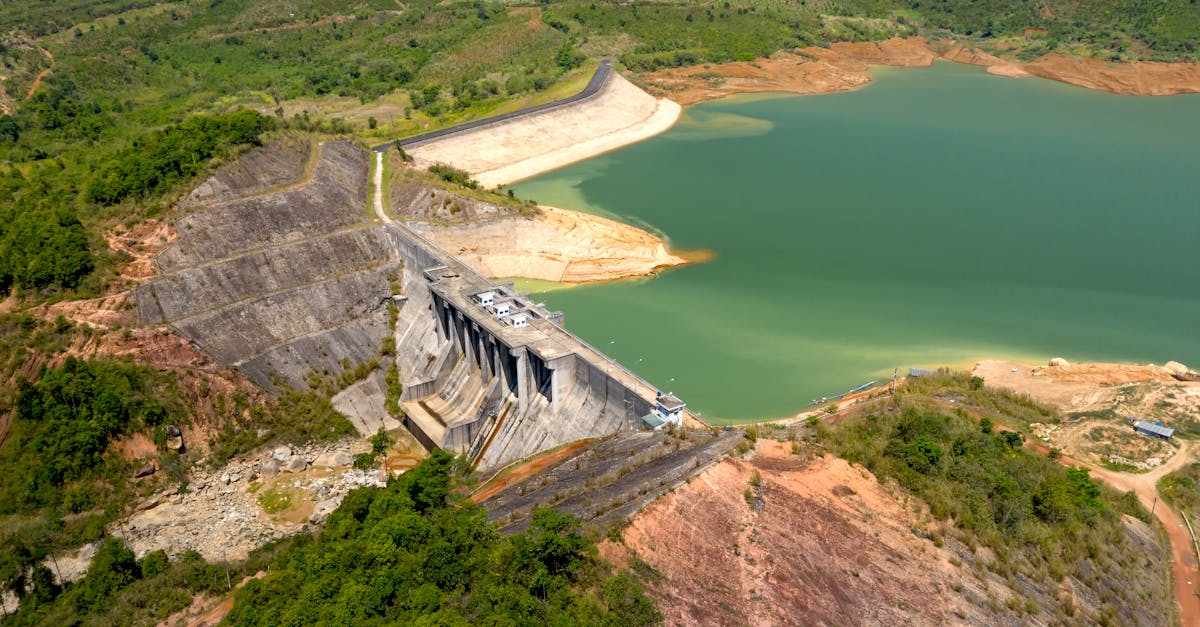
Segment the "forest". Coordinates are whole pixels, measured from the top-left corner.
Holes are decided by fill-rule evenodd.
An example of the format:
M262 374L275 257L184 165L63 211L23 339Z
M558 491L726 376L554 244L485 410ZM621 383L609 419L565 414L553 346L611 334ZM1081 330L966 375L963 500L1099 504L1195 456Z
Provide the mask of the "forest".
M465 501L461 496L461 463L448 453L436 450L420 466L389 482L387 488L363 488L349 494L316 537L302 534L261 549L227 576L224 565L207 564L192 552L173 559L155 551L138 560L118 538L108 537L101 544L85 578L65 587L56 586L44 565L33 570L37 593L25 596L13 624L66 624L80 621L98 624L150 623L187 606L194 593L225 594L231 577L260 574L234 593L236 604L226 620L233 625L327 624L466 625L470 624L639 626L658 623L662 617L644 592L640 581L629 573L614 573L596 558L594 545L581 534L578 520L550 510L537 510L527 532L506 538L493 529L482 509Z

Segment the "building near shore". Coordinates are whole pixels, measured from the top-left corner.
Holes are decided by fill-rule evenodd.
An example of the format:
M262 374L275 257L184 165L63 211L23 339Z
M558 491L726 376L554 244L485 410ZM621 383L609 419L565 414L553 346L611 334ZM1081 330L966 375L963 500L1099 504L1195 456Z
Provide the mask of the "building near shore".
M1136 432L1149 436L1167 440L1173 438L1174 429L1162 426L1160 423L1151 423L1146 421L1136 420L1133 423L1133 427Z
M686 404L672 394L664 394L659 392L656 397L655 407L650 413L642 417L642 421L645 426L655 430L669 424L682 426L683 414Z

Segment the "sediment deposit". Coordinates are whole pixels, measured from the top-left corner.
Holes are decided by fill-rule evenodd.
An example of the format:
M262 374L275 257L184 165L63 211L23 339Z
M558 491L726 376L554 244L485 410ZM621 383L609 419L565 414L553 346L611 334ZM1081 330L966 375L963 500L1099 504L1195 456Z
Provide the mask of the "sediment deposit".
M413 225L417 230L488 277L518 277L566 283L583 283L646 276L662 269L687 263L685 258L671 253L662 239L638 228L591 214L542 206L538 215L531 217L519 217L455 226Z
M446 163L470 172L479 183L488 188L511 183L645 139L669 129L680 115L681 107L671 100L654 98L615 73L595 96L570 105L455 134L408 149L418 164L424 166L435 163Z

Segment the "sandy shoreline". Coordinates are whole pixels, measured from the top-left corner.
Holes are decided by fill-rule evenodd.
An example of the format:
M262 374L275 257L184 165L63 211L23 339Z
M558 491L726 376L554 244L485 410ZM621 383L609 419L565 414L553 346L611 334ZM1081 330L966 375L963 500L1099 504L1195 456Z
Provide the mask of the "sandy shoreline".
M1200 64L1143 62L1115 63L1051 53L1025 65L954 41L928 42L922 37L870 42L846 42L779 53L752 61L666 69L640 75L637 79L651 94L616 73L601 93L578 104L451 136L411 150L419 166L445 162L470 172L481 185L490 188L530 178L653 137L671 128L678 121L684 106L737 94L778 92L800 94L823 94L857 89L871 83L871 66L928 67L939 59L985 67L990 74L1015 78L1036 76L1097 90L1133 95L1167 95L1200 93Z

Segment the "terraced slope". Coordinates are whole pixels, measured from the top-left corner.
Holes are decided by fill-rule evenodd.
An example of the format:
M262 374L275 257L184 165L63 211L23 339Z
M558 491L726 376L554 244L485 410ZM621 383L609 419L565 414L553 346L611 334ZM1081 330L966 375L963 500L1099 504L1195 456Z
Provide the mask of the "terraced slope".
M336 376L346 368L377 357L382 341L389 331L386 303L401 266L385 231L365 220L368 197L368 153L347 142L327 142L316 146L292 140L264 147L219 170L182 203L192 211L175 224L181 237L156 259L162 275L137 291L139 318L145 324L168 323L218 362L239 367L258 383L272 390L282 383L303 390L311 373ZM382 399L355 398L352 405L374 415L382 405ZM385 416L350 416L362 429L373 431ZM364 385L365 397L383 393L379 385Z

